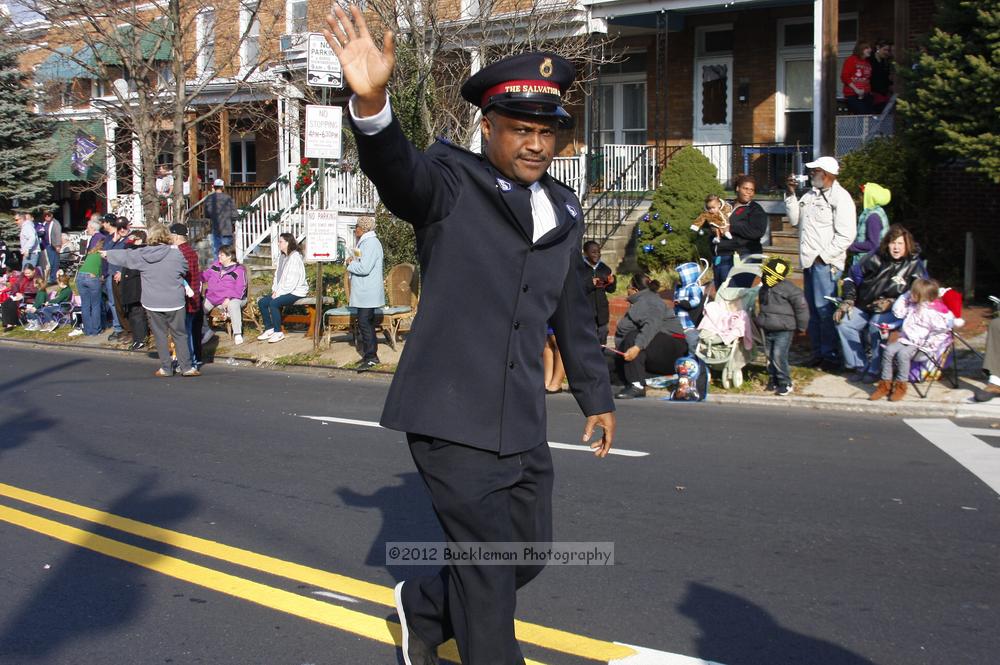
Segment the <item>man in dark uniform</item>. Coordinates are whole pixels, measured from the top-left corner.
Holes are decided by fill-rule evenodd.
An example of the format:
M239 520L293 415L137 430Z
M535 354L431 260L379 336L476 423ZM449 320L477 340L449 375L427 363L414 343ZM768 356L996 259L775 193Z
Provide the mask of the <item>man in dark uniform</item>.
M449 543L550 542L552 534L552 465L548 446L541 356L548 324L554 328L574 396L586 417L583 440L589 441L598 427L604 434L590 446L603 458L611 447L615 424L608 372L599 347L584 286L590 275L579 256L583 227L582 210L574 192L546 175L554 155L556 130L571 119L561 105L561 95L575 78L571 63L551 53L523 54L487 66L463 85L462 97L483 109L484 157L440 141L422 154L407 141L389 107L386 86L395 64L392 34L386 33L382 50L374 45L358 7L351 7L352 18L336 5L325 36L342 62L345 79L355 94L348 105L362 167L391 211L414 226L423 284L421 303L380 419L383 426L406 432L409 447ZM453 636L465 665L524 665L514 633L515 591L540 573L541 565L495 566L459 565L444 567L437 575L410 580L395 588L406 665L436 664L436 647Z

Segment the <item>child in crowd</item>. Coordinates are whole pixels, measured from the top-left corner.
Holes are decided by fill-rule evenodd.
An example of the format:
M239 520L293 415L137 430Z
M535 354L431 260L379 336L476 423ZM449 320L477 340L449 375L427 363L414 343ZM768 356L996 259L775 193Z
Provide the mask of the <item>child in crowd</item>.
M58 270L56 276L56 287L48 292L44 285L39 289L33 310L26 315L28 322L25 327L26 330L53 332L59 325L59 315L65 311L64 306L71 303L73 294L69 278L62 270Z
M703 227L708 223L715 236L712 241L718 243L721 236L732 240L728 219L732 211L732 206L724 201L717 195L711 194L705 198L705 210L694 221L690 228L701 235L704 231Z
M0 296L0 314L2 314L2 321L5 331L13 330L19 323L19 307L32 301L36 295L37 289L35 282L37 271L34 265L27 263L23 267L21 272L16 271L8 275L7 285Z
M805 332L808 326L809 311L803 290L786 279L792 270L791 264L783 259L774 257L767 260L762 267L762 285L758 295L758 312L755 318L757 325L764 333L769 377L767 389L775 391L777 395L784 396L791 394L793 390L788 359L788 354L795 331Z
M927 352L938 355L948 341L948 334L955 324L955 316L939 297L939 284L935 280L919 278L913 282L911 289L897 299L892 308L893 314L903 320L899 339L887 345L882 356L881 379L869 399L873 401L889 396L889 401L900 401L908 391L910 367L913 360L927 360Z
M678 282L673 295L673 305L675 314L683 329L689 352L692 356L696 354L700 336L697 326L700 320L704 305L704 290L699 283L700 268L697 263L690 262L677 266Z

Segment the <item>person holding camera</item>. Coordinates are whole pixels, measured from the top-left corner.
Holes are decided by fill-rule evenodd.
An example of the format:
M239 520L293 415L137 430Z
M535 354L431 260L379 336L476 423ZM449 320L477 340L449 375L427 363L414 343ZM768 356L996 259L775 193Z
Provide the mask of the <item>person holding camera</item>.
M926 267L911 233L900 224L892 224L878 249L852 268L842 287L843 300L834 314L845 369L856 372L849 380L860 381L870 378L873 383L881 374L880 324L898 328L900 321L892 312L892 305L899 296L909 291L914 281L927 277ZM865 345L870 358L866 359Z

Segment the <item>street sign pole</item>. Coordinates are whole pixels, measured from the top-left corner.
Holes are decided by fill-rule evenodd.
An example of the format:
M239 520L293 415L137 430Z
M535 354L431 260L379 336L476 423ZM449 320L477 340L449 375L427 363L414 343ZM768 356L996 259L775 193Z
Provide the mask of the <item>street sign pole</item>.
M323 308L324 304L323 291L323 280L324 262L316 261L316 303L315 307L316 317L313 345L314 353L318 352L320 341L321 329L324 322ZM321 211L326 209L325 175L326 167L326 158L319 158L317 178L318 176L317 189L318 207ZM324 87L321 92L321 99L324 106L328 104L328 95L329 88Z

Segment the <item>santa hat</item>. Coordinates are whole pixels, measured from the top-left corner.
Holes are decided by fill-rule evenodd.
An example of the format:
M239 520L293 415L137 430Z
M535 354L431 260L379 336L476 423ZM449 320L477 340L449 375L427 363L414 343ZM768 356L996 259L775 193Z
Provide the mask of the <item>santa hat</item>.
M962 294L948 287L939 288L939 297L944 304L952 313L955 316L954 327L959 328L964 326L965 322L962 316L962 307L963 299Z

